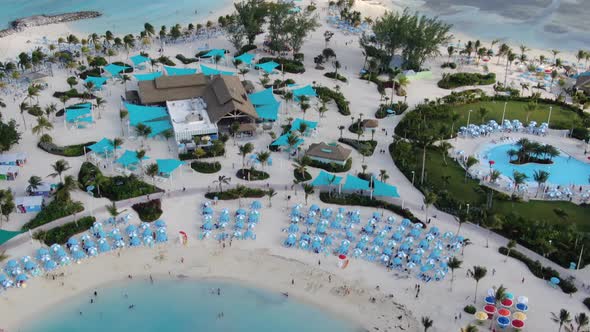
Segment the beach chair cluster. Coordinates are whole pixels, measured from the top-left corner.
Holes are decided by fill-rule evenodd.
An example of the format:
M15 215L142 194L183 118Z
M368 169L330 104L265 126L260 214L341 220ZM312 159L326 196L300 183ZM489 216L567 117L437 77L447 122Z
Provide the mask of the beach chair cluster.
M482 324L486 321L491 321L490 328L494 327L494 326L502 330L512 327L515 331L519 331L524 328L527 317L529 299L525 296L519 296L515 299L513 293L507 292L499 299L496 295L496 290L492 288L488 290L487 295L484 300L485 303L482 311L478 311L474 315L475 320Z
M26 287L26 283L29 278L41 275L45 272L51 272L62 266L66 266L75 263L81 263L83 260L126 247L134 247L143 246L152 247L157 243L166 243L168 239L165 221L158 220L152 224L143 222L139 226L129 223L122 232L118 227L113 227L109 232L101 222L95 222L88 232L78 237L72 237L63 245L55 243L48 248L44 247L37 249L34 259L26 255L19 260L13 259L7 261L2 274L0 272L0 290L5 290L13 287L22 288Z
M374 212L365 223L361 223L361 215L359 210L346 211L343 207L334 212L330 207L322 209L314 204L306 212L300 204L293 207L289 215L290 225L282 231L288 234L282 243L287 248L297 248L328 256L333 255L344 255L377 263L391 270L397 270L415 274L418 278L427 281L444 279L448 271L448 260L462 249L464 240L463 236L456 236L451 232L441 234L437 227L432 227L427 233L422 223L413 223L407 218L398 223L393 215L385 218L380 212Z
M506 120L500 125L495 120L491 120L484 124L480 125L470 124L467 126L461 126L458 133L459 137L468 137L475 138L487 136L494 133L507 133L518 132L544 136L548 134L549 126L546 122L539 124L535 121L530 121L526 127L521 121L515 119L514 121Z
M346 21L341 19L338 15L327 16L327 21L332 27L342 31L346 35L350 34L354 34L356 35L361 34L364 32L370 32L370 26L365 21L358 26L354 26Z
M201 206L202 225L200 226L201 232L198 239L206 239L213 238L218 241L233 240L256 240L255 228L259 221L261 215L259 210L263 207L259 201L253 201L250 205L249 210L242 208L238 208L232 215L227 208L222 209L219 213L215 213L211 202L204 202Z

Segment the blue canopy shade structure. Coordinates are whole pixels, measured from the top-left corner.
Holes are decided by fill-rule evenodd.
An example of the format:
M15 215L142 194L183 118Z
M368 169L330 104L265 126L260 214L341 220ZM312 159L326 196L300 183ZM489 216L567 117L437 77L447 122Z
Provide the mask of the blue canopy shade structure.
M115 64L111 63L104 67L103 69L110 73L112 76L116 76L117 75L121 72L127 69L130 69L130 67L126 66L122 66Z
M132 104L125 103L125 107L127 108L129 115L130 125L136 126L137 124L164 118L168 116L168 114L165 107L151 106L143 106Z
M297 131L299 130L302 123L304 123L307 125L307 129L314 129L316 128L318 123L317 122L309 121L298 118L293 121L290 131Z
M395 186L393 186L377 180L377 179L373 178L373 185L374 189L373 194L375 196L400 197Z
M10 231L0 230L0 245L1 245L9 240L14 237L22 233L23 232L17 231Z
M134 77L139 81L146 81L153 80L163 75L163 73L159 71L160 72L156 72L144 74L135 74Z
M364 180L354 176L347 174L346 181L342 189L345 190L370 190L369 183L369 181Z
M203 74L208 76L215 75L220 75L233 76L236 74L233 72L227 71L223 71L205 66L201 64L201 70Z
M151 132L149 136L150 137L154 137L168 130L172 129L172 126L169 121L151 121L153 122L149 122L143 123L147 126L151 128Z
M84 81L87 83L91 83L93 84L95 89L101 89L104 84L106 83L107 79L108 78L102 77L87 76L87 77Z
M289 134L284 134L271 143L271 146L289 146L288 141ZM295 148L303 143L305 141L302 139L300 137L294 147Z
M248 96L252 104L256 106L263 105L268 105L277 104L278 102L275 97L272 91L272 87L267 89L263 90L253 93Z
M280 103L275 103L277 104L272 104L256 106L255 109L260 119L265 120L276 121L278 118L278 112L280 107Z
M118 158L115 162L122 165L122 166L126 167L130 165L139 163L140 160L137 157L137 152L128 150L126 150L121 157ZM148 159L148 157L144 157L143 159Z
M86 108L70 108L66 109L65 115L67 123L86 122L92 122L92 112L90 107Z
M131 57L130 58L133 63L135 67L143 63L151 61L150 58L146 57L142 55L139 54Z
M165 175L169 175L175 170L179 167L185 164L185 163L179 160L175 159L157 159L156 161L158 168L159 172Z
M197 70L198 69L192 68L178 68L166 66L164 66L165 69L169 77L170 76L176 76L189 75L196 74Z
M315 90L311 85L308 85L303 87L295 89L292 90L294 97L304 96L313 97L317 97L317 94Z
M235 60L239 60L243 63L248 65L251 64L255 56L251 54L247 53L244 53L234 58Z
M312 185L313 186L322 186L337 185L341 182L342 178L342 177L326 172L322 170L317 177L313 180Z
M273 61L268 61L270 62L260 63L257 65L255 66L259 69L260 69L269 74L273 72L275 68L276 68L281 65Z
M86 148L90 150L97 153L102 153L109 152L113 151L114 147L112 142L113 141L106 138L104 138ZM122 147L118 146L117 148L119 149Z
M208 52L201 56L202 57L206 58L210 57L214 57L221 56L222 58L225 57L225 50L223 49L212 49L208 51Z

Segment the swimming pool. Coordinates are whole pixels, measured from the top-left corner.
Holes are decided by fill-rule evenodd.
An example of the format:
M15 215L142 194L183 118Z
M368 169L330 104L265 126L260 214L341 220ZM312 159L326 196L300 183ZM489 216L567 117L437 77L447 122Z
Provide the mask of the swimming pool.
M543 164L529 163L522 165L515 165L510 163L510 159L507 153L509 150L517 148L512 144L505 144L501 145L496 145L486 149L483 155L487 156L486 164L492 159L495 163L492 167L506 176L511 177L514 170L524 173L528 176L527 182L534 182L533 175L536 170L543 170L550 173L548 183L559 185L588 185L590 173L590 164L581 161L571 157L563 152L557 157L553 158L553 164L545 165Z
M159 331L203 331L214 332L223 331L250 332L279 331L284 332L319 331L350 332L359 331L358 327L353 327L350 323L307 304L303 304L285 296L224 281L194 280L158 280L153 284L147 281L136 281L119 283L106 288L99 288L95 302L90 304L91 292L74 298L38 317L31 325L23 327L20 331L28 332L111 331L140 331L144 332ZM216 295L219 287L221 295Z

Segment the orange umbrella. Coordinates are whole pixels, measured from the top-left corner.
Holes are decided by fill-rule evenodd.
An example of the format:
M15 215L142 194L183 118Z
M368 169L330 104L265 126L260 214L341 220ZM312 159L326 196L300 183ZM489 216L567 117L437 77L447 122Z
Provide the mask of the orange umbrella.
M504 317L508 317L512 314L511 313L508 309L502 308L498 310L498 315Z

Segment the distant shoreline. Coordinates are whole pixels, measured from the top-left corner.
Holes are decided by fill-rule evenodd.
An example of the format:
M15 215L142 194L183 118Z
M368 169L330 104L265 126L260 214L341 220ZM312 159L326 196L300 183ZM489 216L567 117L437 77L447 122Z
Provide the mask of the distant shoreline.
M10 27L6 29L0 30L0 38L6 37L15 33L23 31L27 28L31 27L48 25L51 24L62 23L98 17L102 15L102 13L95 11L78 11L80 12L75 12L52 15L35 15L22 18L10 22Z

